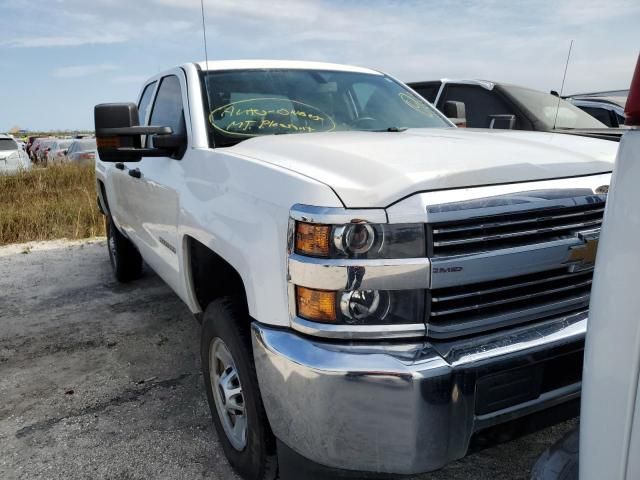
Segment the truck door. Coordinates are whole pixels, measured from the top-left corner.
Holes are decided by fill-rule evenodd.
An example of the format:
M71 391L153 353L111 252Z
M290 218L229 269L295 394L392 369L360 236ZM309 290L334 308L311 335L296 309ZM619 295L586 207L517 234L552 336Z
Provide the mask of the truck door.
M130 180L129 173L129 169L134 169L138 167L138 162L119 162L115 164L111 163L108 164L109 173L106 177L106 181L108 185L107 191L111 191L115 193L108 198L110 213L120 230L124 232L130 239L136 242L136 233L134 228L132 215L134 207L134 198L129 197L124 193L128 191L127 184ZM149 111L157 83L158 82L154 81L146 85L143 90L142 94L138 103L139 121L141 125L147 125Z
M128 164L129 170L123 184L125 191L123 197L128 199L127 207L130 224L135 232L136 244L140 250L144 259L170 286L177 288L178 270L179 266L178 257L177 222L179 209L177 185L183 177L181 158L163 157L144 157L140 162ZM159 82L148 120L149 125L170 127L174 134L184 134L189 144L190 132L185 121L186 85L183 71L178 69L175 73L162 77ZM153 147L153 135L145 139L147 146Z

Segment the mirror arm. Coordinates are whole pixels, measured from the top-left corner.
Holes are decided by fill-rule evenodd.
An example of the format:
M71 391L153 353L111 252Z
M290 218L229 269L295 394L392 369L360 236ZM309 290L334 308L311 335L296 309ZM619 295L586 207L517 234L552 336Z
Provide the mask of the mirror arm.
M173 152L166 149L156 148L117 148L116 151L122 153L127 153L138 154L144 157L165 157L170 156Z
M168 135L172 134L172 129L169 127L145 126L132 126L130 127L100 128L96 130L96 136L108 136L131 135Z

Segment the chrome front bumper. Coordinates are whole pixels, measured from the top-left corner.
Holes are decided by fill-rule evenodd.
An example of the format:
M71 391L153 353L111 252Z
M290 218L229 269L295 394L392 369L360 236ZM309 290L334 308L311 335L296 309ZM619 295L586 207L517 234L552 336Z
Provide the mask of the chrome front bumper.
M361 344L334 343L302 336L290 330L273 329L257 322L253 324L253 345L256 365L263 401L274 433L285 444L306 458L325 466L358 471L409 474L431 471L465 455L472 435L482 429L578 398L580 393L580 382L557 386L535 398L488 413L478 413L478 387L483 379L535 365L571 353L582 352L588 316L585 312L486 336L447 343L431 343L417 340L413 343Z

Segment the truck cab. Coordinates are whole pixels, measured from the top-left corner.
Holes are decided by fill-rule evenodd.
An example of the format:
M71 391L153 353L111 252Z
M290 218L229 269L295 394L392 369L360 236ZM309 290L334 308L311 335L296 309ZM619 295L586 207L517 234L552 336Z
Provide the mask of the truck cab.
M473 435L489 427L562 408L572 413L579 402L584 341L595 251L617 143L590 138L535 132L459 130L423 98L390 75L360 67L309 62L267 61L222 61L185 64L150 78L143 86L137 103L103 104L94 108L99 159L96 163L97 192L107 225L109 254L116 278L127 283L141 275L143 261L165 280L202 323L201 354L203 376L212 417L228 460L244 479L300 476L299 462L327 471L390 475L433 471L465 455Z

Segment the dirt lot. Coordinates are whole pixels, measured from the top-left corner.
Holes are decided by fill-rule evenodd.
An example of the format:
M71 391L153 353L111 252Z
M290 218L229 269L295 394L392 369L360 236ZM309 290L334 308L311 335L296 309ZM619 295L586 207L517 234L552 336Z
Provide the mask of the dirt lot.
M84 242L59 241L0 247L0 478L107 478L111 479L174 478L236 479L224 457L210 420L200 375L198 344L198 325L187 309L160 279L148 271L143 279L123 288L112 279L104 241ZM419 476L419 480L486 479L526 479L536 457L568 428L567 424L471 455L435 474Z

